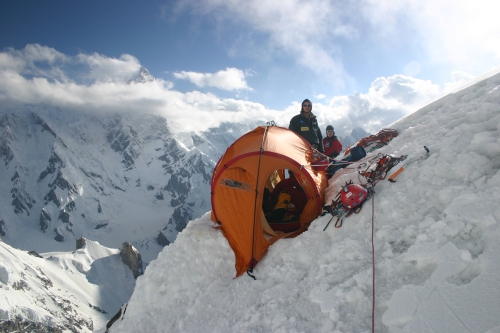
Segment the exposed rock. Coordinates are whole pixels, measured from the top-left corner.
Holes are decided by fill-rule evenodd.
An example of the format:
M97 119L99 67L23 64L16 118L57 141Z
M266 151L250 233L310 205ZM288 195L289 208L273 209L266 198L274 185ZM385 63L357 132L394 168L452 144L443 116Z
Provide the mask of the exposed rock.
M177 173L172 175L167 185L164 189L170 192L172 198L170 204L173 208L185 202L186 199L191 189L191 185L190 180L191 175L189 171L182 167Z
M60 204L56 194L55 195L54 189L51 189L44 197L45 202L43 203L46 205L52 202L58 207L60 206Z
M132 271L135 279L144 273L142 259L140 254L129 242L123 242L122 247L120 254L123 263L129 267Z
M31 216L30 215L29 211L36 202L35 200L31 198L30 194L26 192L25 187L25 181L21 180L19 173L16 171L11 180L13 187L10 191L13 199L12 203L11 203L14 208L14 213L19 214L26 212L27 216Z
M65 207L65 211L71 212L75 210L76 206L75 202L74 201L70 201Z
M97 311L105 314L107 314L109 313L99 307L91 304L92 303L89 303L89 307L92 308Z
M105 227L109 224L107 223L102 223L97 225L96 225L94 229L97 229L95 230L100 229Z
M63 223L69 223L70 221L70 214L67 212L63 210L59 212L59 217L58 215L59 220L63 221Z
M35 251L29 251L28 254L39 258L43 258L43 256L42 256Z
M50 133L54 138L57 138L57 136L54 131L50 128L44 120L40 118L37 114L33 113L32 112L32 117L34 117L35 121L36 124L42 126L42 132L46 131Z
M56 236L54 239L59 242L63 242L64 240L64 235L61 234L57 228L56 227L55 231L57 235Z
M0 219L0 241L2 237L5 236L5 229L4 231L5 225L5 221L4 223L3 219Z
M128 303L125 303L120 309L112 318L106 325L106 329L105 333L109 333L109 329L113 324L117 320L121 317L122 317L122 311L124 316L128 305Z
M41 214L40 212L39 224L42 231L45 232L49 225L50 220L51 222L51 218L50 215L44 210L46 209L42 209Z
M186 227L188 222L192 219L192 213L189 207L184 207L184 205L177 207L174 211L174 212L170 218L168 224L170 224L175 225L175 229L180 232Z
M130 79L128 82L128 84L137 83L142 83L151 82L155 80L155 79L145 67L141 66L141 67L138 74Z
M86 238L82 237L81 238L77 238L76 241L76 250L85 248L86 244Z
M14 154L8 144L9 144L9 141L5 138L1 138L0 136L0 157L3 157L5 167L6 166L7 166L14 157ZM1 124L1 119L0 122Z
M57 154L53 152L50 158L49 159L47 168L40 175L37 182L41 182L47 175L52 174L53 174L63 166L63 162Z
M38 322L33 322L28 320L24 320L21 318L16 318L12 320L0 320L0 332L30 332L39 333L46 332L57 333L61 333L64 331L59 327L55 326L51 327L48 327Z
M163 232L160 231L157 237L157 243L161 245L162 246L166 246L170 244L171 243L166 237L163 233Z
M16 290L28 291L31 290L30 286L28 285L26 281L21 279L21 280L13 282L12 284L12 288Z

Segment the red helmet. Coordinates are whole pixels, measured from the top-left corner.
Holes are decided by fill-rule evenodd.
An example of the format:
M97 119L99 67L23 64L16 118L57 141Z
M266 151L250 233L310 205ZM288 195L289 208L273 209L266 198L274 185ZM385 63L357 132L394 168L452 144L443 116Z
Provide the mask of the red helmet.
M341 199L342 203L345 207L350 209L355 207L359 205L366 200L368 193L366 188L358 184L349 184L344 186L341 192Z

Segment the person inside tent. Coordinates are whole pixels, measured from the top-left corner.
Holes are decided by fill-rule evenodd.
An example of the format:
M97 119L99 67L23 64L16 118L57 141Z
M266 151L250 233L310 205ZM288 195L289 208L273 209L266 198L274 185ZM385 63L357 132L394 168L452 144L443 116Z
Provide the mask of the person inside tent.
M324 152L323 147L323 138L317 122L316 116L312 112L312 104L309 99L305 99L302 103L300 113L292 118L289 125L289 129L293 131L301 136L311 144L312 148L316 149L322 153Z
M341 143L335 135L334 129L332 125L328 125L326 128L326 136L324 139L323 137L324 154L328 156L329 158L333 159L339 155L342 150L342 145Z
M279 182L270 194L269 199L274 208L269 222L276 223L298 221L302 212L308 201L307 197L295 176L292 176Z

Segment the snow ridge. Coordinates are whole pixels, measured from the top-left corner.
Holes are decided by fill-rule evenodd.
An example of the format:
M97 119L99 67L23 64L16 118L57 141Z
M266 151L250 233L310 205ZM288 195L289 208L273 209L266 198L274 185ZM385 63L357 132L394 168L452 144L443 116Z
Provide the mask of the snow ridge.
M56 252L39 254L35 252L27 253L0 242L0 296L2 300L0 308L0 329L12 331L14 327L24 326L37 327L41 331L45 331L58 329L64 331L91 332L104 326L110 318L130 296L135 286L135 281L131 270L121 262L119 250L106 248L96 242L86 241L86 247L69 253ZM13 322L15 317L18 321L17 326Z

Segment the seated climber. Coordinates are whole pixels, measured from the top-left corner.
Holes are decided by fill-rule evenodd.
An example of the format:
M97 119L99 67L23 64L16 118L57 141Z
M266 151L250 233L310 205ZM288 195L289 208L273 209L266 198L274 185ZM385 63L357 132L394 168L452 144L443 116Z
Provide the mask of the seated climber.
M298 219L304 208L307 203L307 197L300 185L294 176L293 176L278 183L272 192L270 198L270 202L274 204L273 219L275 221L280 221L284 219L285 215L288 211L292 212L294 216L285 216L290 219L294 218ZM288 209L293 207L296 209Z
M323 138L324 154L328 156L330 158L335 158L339 155L342 150L342 145L338 138L335 134L334 129L332 125L328 125L326 128L326 136L327 137Z

